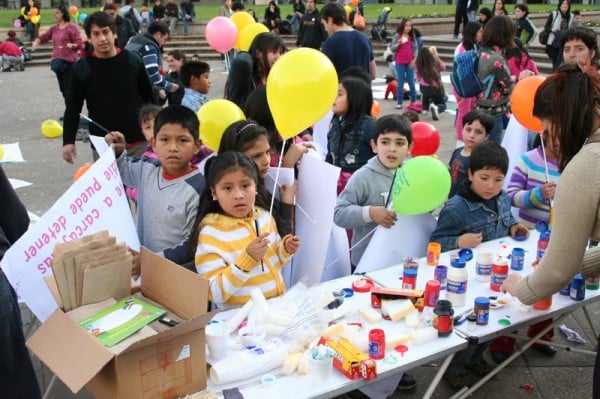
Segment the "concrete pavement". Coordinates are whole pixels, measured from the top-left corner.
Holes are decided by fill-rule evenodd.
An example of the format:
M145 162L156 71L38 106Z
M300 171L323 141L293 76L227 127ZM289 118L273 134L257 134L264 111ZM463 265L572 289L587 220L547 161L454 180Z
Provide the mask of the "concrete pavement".
M32 67L23 72L0 73L0 92L2 96L2 122L0 126L0 144L19 142L26 163L2 164L9 177L33 182L31 186L19 189L18 193L30 212L41 216L62 194L68 187L77 168L86 162L92 162L91 153L87 144L77 143L78 156L74 166L63 162L61 154L62 142L60 138L52 140L44 138L40 132L40 124L46 119L58 119L63 113L63 103L54 74L47 67ZM547 358L530 350L472 396L476 398L534 398L591 397L591 386L594 357L560 350L554 358ZM442 113L439 121L431 121L429 116L421 118L434 124L440 132L442 140L439 155L442 161L447 162L455 145L454 115L450 112ZM439 365L439 361L411 371L419 383L416 391L395 394L393 398L417 398L422 397ZM577 311L568 317L565 324L585 337L587 344L580 346L585 349L595 350L594 334L585 321L582 311ZM222 62L212 62L210 98L221 98L226 76ZM83 392L73 396L59 381L50 392L49 398L91 398L88 393ZM48 385L52 374L36 361L40 383L44 387ZM396 112L394 100L379 100L381 107L381 115ZM442 380L434 398L445 398L451 396L452 392ZM35 322L25 309L25 328L29 331L35 328ZM592 317L598 319L600 307L596 305L590 307ZM530 384L535 388L530 392L519 387L524 383ZM558 343L567 343L558 330L555 337ZM449 102L449 110L454 111L457 105ZM385 85L375 87L374 91L385 90ZM381 67L378 76L384 76L385 70Z

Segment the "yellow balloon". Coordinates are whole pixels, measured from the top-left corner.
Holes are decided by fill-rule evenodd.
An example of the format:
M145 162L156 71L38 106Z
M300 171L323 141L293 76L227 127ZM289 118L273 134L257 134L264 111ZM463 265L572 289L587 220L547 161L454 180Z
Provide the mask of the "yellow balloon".
M318 121L330 110L336 97L338 85L338 78L335 68L329 58L319 51L314 49L305 47L292 50L280 57L274 65L268 75L266 88L268 104L274 119L279 134L286 139L294 136Z
M4 147L0 145L0 160L2 160L4 153Z
M215 99L209 101L201 107L197 114L200 124L200 138L205 146L214 151L218 151L223 133L231 124L240 120L246 119L242 110L234 103L228 100L222 99Z
M25 7L21 7L20 12L21 15L24 16L25 16Z
M248 51L254 39L258 34L263 33L269 32L268 28L264 25L260 23L252 23L243 28L238 36L238 40L240 45L239 49L243 51Z
M347 14L350 14L352 11L353 10L351 6L349 5L345 5L344 8Z
M38 24L40 21L41 17L40 15L36 15L31 17L31 22L32 20L33 24Z
M41 131L44 136L48 138L56 138L61 136L63 132L63 128L58 121L49 119L43 122L41 126Z
M236 25L238 32L241 32L244 27L255 22L254 18L248 13L244 11L238 11L233 13L230 18L232 22ZM240 48L240 37L239 34L233 48Z

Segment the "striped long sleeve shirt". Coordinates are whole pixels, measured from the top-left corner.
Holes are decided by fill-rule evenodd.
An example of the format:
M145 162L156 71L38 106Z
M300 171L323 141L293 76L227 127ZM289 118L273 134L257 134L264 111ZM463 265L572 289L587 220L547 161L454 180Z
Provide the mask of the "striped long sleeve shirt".
M540 220L549 221L550 204L542 198L541 187L546 181L546 170L541 146L523 154L517 162L513 171L507 190L512 206L519 208L518 218L520 222L530 228L535 227L535 223ZM560 176L558 169L558 164L554 161L548 159L547 163L549 180L556 183Z
M284 249L284 241L288 236L283 239L278 234L275 222L264 209L256 208L252 215L246 218L236 218L221 214L212 213L207 215L201 222L195 261L197 271L200 275L209 280L210 291L209 298L216 306L229 305L244 305L250 298L250 292L255 288L260 288L266 298L282 295L285 290L285 286L281 273L281 269L293 256ZM246 251L247 246L261 234L268 232L270 244L266 255L258 261L251 257ZM258 233L255 217L258 222Z

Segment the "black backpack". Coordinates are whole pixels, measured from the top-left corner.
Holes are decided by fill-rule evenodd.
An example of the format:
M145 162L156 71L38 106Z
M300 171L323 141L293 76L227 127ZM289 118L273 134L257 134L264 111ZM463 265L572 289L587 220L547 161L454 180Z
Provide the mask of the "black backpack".
M140 24L137 19L133 7L132 7L124 14L124 18L128 19L131 23L135 32L138 33L140 32L140 28L141 28Z

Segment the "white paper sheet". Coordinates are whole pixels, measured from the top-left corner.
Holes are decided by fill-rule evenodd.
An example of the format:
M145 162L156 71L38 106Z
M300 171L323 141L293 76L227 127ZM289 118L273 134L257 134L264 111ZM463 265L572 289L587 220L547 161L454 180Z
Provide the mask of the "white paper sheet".
M2 158L0 159L0 163L8 163L25 162L25 160L20 149L19 143L11 143L9 144L0 144L4 151Z

